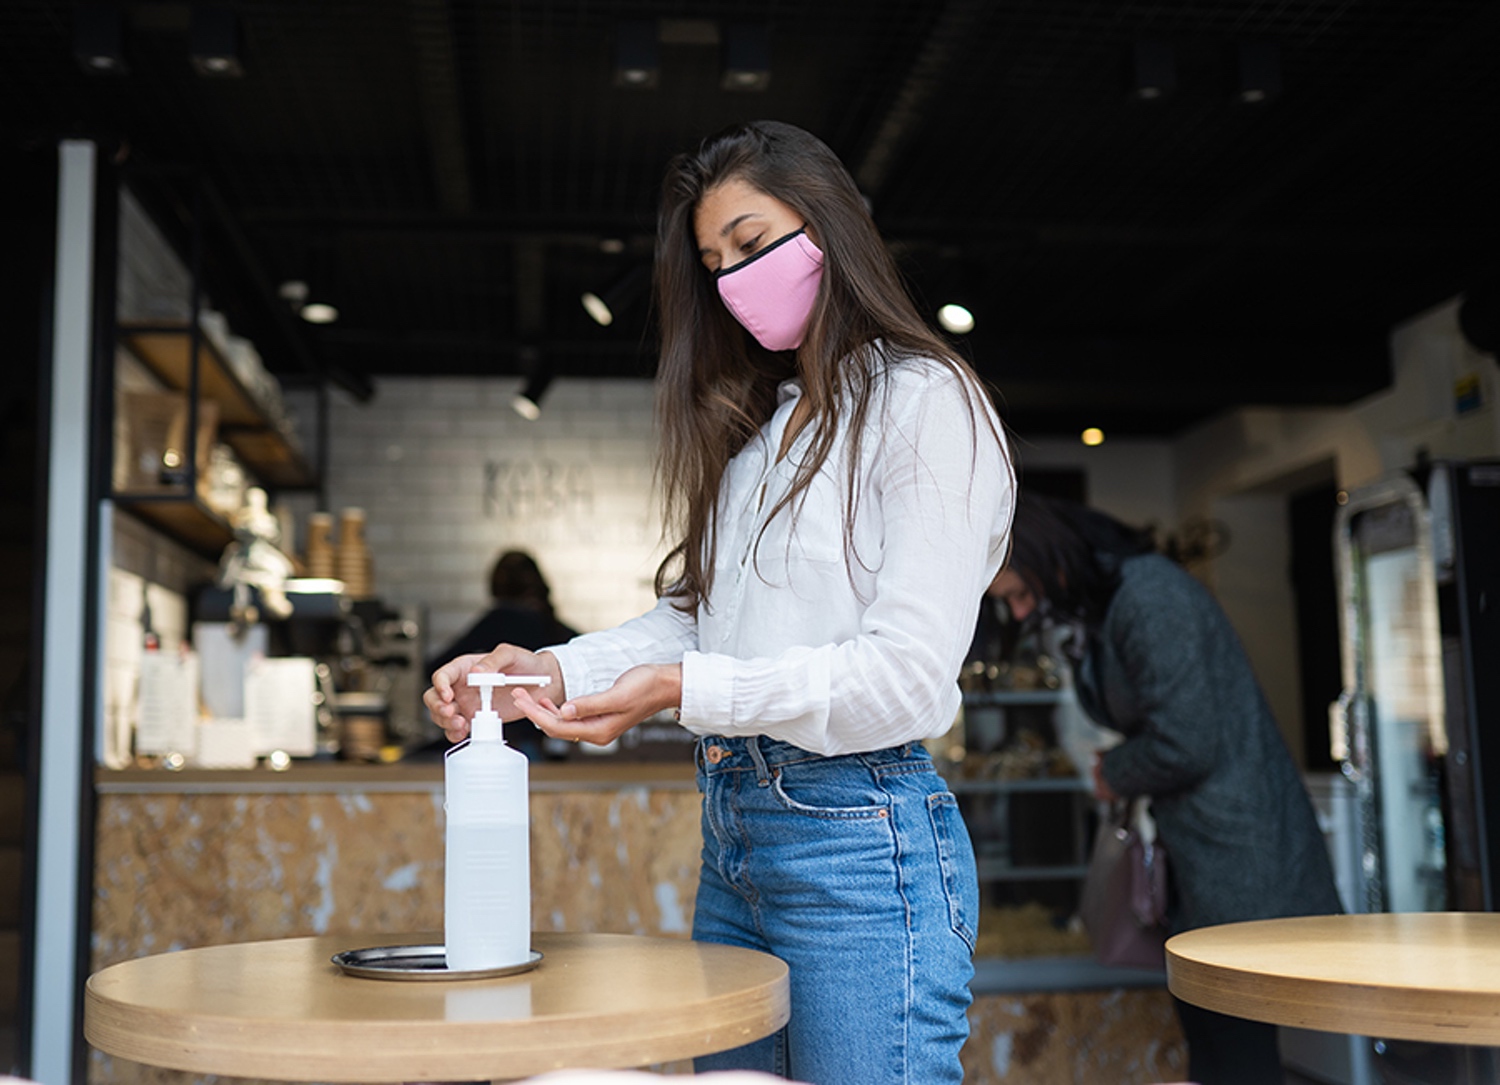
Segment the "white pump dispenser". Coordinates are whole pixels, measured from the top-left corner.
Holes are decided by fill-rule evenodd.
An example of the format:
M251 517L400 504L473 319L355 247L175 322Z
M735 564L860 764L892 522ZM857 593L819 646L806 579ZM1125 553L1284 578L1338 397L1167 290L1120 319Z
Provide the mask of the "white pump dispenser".
M445 757L446 858L444 911L446 964L450 972L478 971L524 964L530 959L531 920L530 915L528 773L526 756L504 743L500 716L490 706L495 686L549 684L546 676L512 676L490 673L470 673L467 683L480 689L481 707L472 720L470 738L449 750Z

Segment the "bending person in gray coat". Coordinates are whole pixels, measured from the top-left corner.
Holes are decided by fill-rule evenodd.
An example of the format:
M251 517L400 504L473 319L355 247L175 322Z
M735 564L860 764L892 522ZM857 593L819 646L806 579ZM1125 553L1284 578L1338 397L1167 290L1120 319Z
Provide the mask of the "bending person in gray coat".
M1071 643L1079 701L1092 718L1126 738L1096 760L1095 791L1100 800L1147 795L1169 860L1169 925L1172 933L1219 923L1341 911L1326 849L1308 795L1242 648L1225 614L1202 584L1155 550L1149 535L1080 505L1036 496L1022 496L1014 520L1012 557L988 591L1007 603L1013 620L1072 622L1077 632ZM1177 1009L1189 1047L1189 1078L1200 1085L1282 1082L1275 1027L1220 1015L1177 1001Z

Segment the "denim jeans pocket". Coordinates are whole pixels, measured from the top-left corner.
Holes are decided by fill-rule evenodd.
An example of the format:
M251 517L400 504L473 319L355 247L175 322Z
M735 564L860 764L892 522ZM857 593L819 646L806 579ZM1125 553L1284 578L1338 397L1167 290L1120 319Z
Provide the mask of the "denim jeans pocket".
M971 843L955 797L951 792L943 791L928 796L927 803L934 834L944 893L948 906L951 929L974 951L977 935L975 923L978 909L977 890L977 876Z
M789 811L811 817L836 820L863 820L890 817L888 797L871 785L867 774L860 774L865 778L858 781L830 774L800 783L796 788L799 798L794 798L788 789L787 772L775 772L771 780L771 789L778 803Z

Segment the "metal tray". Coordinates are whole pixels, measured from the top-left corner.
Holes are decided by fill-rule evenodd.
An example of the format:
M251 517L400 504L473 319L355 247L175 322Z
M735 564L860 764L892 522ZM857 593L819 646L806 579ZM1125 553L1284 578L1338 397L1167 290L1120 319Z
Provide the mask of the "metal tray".
M538 967L544 954L532 949L526 962L494 969L451 971L447 970L445 947L440 944L415 945L372 947L344 951L334 955L330 960L346 974L362 978L407 981L458 981L496 978L524 973Z

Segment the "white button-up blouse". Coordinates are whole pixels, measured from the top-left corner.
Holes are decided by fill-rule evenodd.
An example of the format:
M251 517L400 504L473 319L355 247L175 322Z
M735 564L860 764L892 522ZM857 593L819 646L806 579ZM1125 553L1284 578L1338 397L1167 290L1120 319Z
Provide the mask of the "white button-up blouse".
M908 360L891 365L877 380L856 469L852 550L846 554L844 530L849 486L846 432L841 432L801 503L766 518L791 485L799 457L806 454L810 430L804 429L780 462L774 458L802 389L796 380L782 384L775 415L727 466L719 501L719 534L711 593L695 614L680 612L664 597L652 611L610 630L587 634L554 648L570 698L600 692L635 664L682 663L681 723L692 733L729 736L766 735L825 756L866 751L941 735L952 725L961 701L956 679L972 639L980 598L1005 559L1015 495L1007 454L991 434L1000 430L984 391L974 388L967 400L956 374L929 360Z

